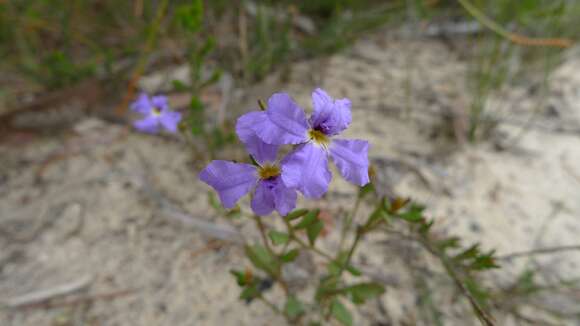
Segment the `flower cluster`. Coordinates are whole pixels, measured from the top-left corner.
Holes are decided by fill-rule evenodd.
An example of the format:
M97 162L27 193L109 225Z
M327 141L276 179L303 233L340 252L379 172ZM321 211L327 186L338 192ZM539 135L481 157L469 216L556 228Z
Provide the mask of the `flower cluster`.
M254 189L251 205L253 212L260 216L267 215L276 210L283 216L289 213L295 207L298 191L308 198L319 198L327 192L332 176L328 166L328 157L332 159L343 177L351 183L362 186L369 182L368 169L368 142L361 140L338 139L335 137L347 128L351 122L351 102L347 99L332 99L323 89L317 89L312 93L313 115L308 120L303 109L286 93L276 93L269 98L266 110L249 112L238 119L236 126L236 133L258 166L219 160L213 161L200 173L200 179L216 190L224 207L232 208L241 197ZM294 149L282 159L277 160L278 148L283 145L296 145Z
M150 133L157 133L161 127L172 133L177 132L178 125L181 119L181 113L173 111L169 108L167 97L163 96L157 96L149 97L146 93L141 93L135 102L132 103L130 107L132 111L142 114L144 119L139 120L134 123L134 127L141 132Z

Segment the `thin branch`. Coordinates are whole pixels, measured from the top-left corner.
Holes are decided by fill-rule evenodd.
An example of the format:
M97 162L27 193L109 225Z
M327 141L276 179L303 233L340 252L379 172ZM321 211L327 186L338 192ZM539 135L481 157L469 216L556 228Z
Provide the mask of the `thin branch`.
M509 260L513 258L518 258L532 256L556 253L570 251L580 251L580 245L566 245L568 246L563 246L551 247L536 249L528 251L517 252L504 255L496 257L496 259L501 260Z
M458 0L462 7L477 20L482 24L497 34L516 44L527 46L543 46L563 48L569 47L573 44L572 40L564 38L532 38L522 35L510 32L487 16L471 3L466 0Z
M285 223L291 240L293 240L297 243L303 248L307 250L311 250L314 252L330 261L333 261L334 259L331 255L321 250L314 246L310 246L296 235L289 221L284 218L282 219Z
M274 253L273 249L272 248L269 243L266 233L265 227L260 217L256 215L252 215L257 225L263 242L266 248L270 253Z
M17 308L30 305L38 304L56 297L63 296L82 289L88 286L91 282L93 278L89 275L85 275L72 282L47 289L40 290L22 295L18 297L6 300L0 303L3 306L10 308Z
M44 309L65 307L89 303L100 300L105 300L107 301L132 294L134 290L129 289L125 290L120 290L107 293L103 293L82 297L75 298L68 300L59 300L55 302L42 302L21 306L18 308L25 309L44 308Z

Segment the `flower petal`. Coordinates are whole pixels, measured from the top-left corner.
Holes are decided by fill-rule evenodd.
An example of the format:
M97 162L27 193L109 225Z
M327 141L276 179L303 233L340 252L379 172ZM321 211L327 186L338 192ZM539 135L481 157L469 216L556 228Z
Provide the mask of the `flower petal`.
M282 167L282 179L286 187L299 189L303 193L305 197L312 198L319 198L327 191L332 175L328 167L327 152L321 147L310 142L299 147L293 152L288 155L281 163Z
M274 189L274 197L275 207L281 216L285 216L296 207L297 194L295 189L292 189L285 186L284 182L279 178L276 186Z
M262 216L269 215L275 208L275 200L274 189L276 186L276 182L271 180L260 180L257 185L255 193L252 199L251 205L252 209L256 215Z
M181 113L169 110L170 109L164 109L161 113L159 120L163 127L170 132L175 133L177 132L179 121L180 123L181 117Z
M132 103L131 102L130 109L133 111L144 115L148 115L153 107L153 106L147 94L145 93L141 93L137 99L137 100Z
M360 186L366 185L369 181L368 169L369 167L368 153L369 145L367 141L359 140L354 140L334 139L329 148L330 154L340 173L344 178L350 182Z
M259 137L265 142L269 144L297 144L305 142L307 138L308 125L304 111L292 99L287 93L275 93L268 99L268 108L260 121L252 127Z
M250 191L251 188L255 185L257 178L256 170L254 166L247 164L218 160L213 160L206 168L200 172L199 177L202 181L209 185L217 191L223 206L228 209L233 207L240 198Z
M254 125L265 119L265 113L256 111L247 113L238 118L236 125L236 132L239 138L245 145L248 151L258 163L273 162L276 160L277 151L279 146L265 143L258 137L253 129Z
M149 133L157 133L159 129L159 122L157 118L153 116L148 116L143 119L134 122L134 127L138 130L142 132Z
M168 100L166 96L163 96L159 95L157 96L153 96L151 100L151 103L153 107L158 109L161 110L165 110L169 109Z
M312 97L314 112L310 120L312 127L323 132L327 135L334 135L338 134L347 128L351 122L351 102L347 98L334 100L323 90L318 88L312 93Z

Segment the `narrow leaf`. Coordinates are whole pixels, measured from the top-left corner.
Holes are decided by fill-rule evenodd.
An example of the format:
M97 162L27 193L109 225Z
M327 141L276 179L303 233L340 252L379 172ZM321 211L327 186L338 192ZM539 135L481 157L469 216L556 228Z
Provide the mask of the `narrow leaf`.
M363 304L366 300L374 298L383 294L385 290L383 285L375 282L369 282L367 283L361 283L347 287L344 291L350 295L353 303L358 304Z
M285 244L289 241L289 235L286 233L281 232L273 230L271 230L268 235L272 241L274 245L278 245Z
M286 220L291 221L295 219L299 218L307 214L309 210L305 209L298 209L291 212L287 215L285 217Z
M341 323L346 326L352 326L353 322L353 319L351 314L343 304L337 299L334 299L331 305L331 315L337 320Z
M278 263L274 257L270 253L266 248L260 245L249 245L245 247L246 254L255 267L262 270L271 275L275 274L277 270Z
M314 209L316 210L309 211L302 219L294 228L295 229L301 229L305 228L314 223L318 220L317 215L318 217L319 209Z
M309 241L312 246L314 245L317 238L324 227L323 221L319 220L318 219L315 223L311 224L307 227L307 234Z
M285 254L280 257L281 260L286 263L294 261L298 256L299 254L299 250L297 249L292 249Z
M292 319L297 317L305 312L304 306L303 305L297 298L293 296L289 296L284 308L284 311L287 316Z

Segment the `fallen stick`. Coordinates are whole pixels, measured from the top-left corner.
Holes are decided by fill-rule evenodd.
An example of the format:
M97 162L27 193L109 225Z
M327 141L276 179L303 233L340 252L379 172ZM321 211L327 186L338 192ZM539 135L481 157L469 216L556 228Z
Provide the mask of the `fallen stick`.
M19 307L37 304L54 298L75 292L87 287L92 282L92 276L86 275L77 280L69 283L60 285L53 288L45 289L29 293L10 299L0 301L0 305L10 308L19 308Z
M528 251L518 252L508 254L501 256L496 257L497 260L511 260L509 259L524 257L540 255L557 253L569 251L580 251L580 245L570 245L566 246L551 247L536 249Z
M160 211L166 217L180 222L186 225L191 226L200 232L210 237L224 241L232 242L240 244L244 244L244 240L240 232L234 228L228 225L222 225L201 220L173 207L168 207L164 204Z
M135 290L128 289L126 290L120 290L112 292L106 293L97 294L88 296L75 298L67 300L61 300L54 302L41 302L25 305L17 308L24 309L44 308L46 309L63 307L76 305L88 303L99 300L109 300L125 296L132 294Z

